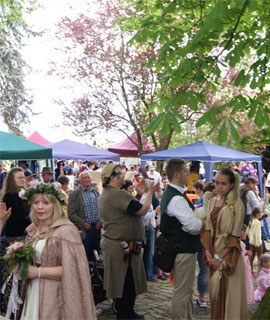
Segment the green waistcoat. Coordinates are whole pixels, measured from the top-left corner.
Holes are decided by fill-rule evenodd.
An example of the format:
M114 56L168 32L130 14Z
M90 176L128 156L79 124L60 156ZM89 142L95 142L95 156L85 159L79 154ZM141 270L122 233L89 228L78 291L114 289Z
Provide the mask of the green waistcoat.
M172 198L176 196L184 197L188 203L191 209L194 210L193 204L189 201L186 198L182 193L169 185L166 189L163 194L161 202L161 231L164 236L169 240L173 241L179 245L178 253L197 253L200 245L200 236L198 235L194 236L182 230L182 225L176 217L171 217L166 213L167 207Z

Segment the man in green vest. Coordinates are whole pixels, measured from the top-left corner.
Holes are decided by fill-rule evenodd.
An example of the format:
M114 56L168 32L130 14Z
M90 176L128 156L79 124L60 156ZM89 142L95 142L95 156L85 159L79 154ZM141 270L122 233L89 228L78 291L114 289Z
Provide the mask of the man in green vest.
M145 231L141 217L147 213L152 201L152 196L158 189L160 183L151 183L148 188L144 203L142 204L138 201L128 192L120 189L122 182L121 166L113 163L103 168L101 175L102 182L104 188L99 200L99 207L104 231L101 246L103 251L104 263L104 286L107 297L114 298L116 301L117 319L144 319L144 315L139 315L135 312L134 307L136 295L145 292L147 288L145 271L140 251L140 245L144 238ZM141 193L143 193L145 188L141 188ZM139 186L136 186L137 191Z
M187 182L186 166L184 160L177 158L171 158L167 163L165 170L168 177L169 182L167 187L163 194L161 202L161 232L166 238L178 244L178 249L173 269L174 287L172 305L173 319L194 319L193 314L193 289L195 276L196 260L200 242L199 233L205 228L205 222L196 218L193 212L194 208L193 204L186 198L183 187Z

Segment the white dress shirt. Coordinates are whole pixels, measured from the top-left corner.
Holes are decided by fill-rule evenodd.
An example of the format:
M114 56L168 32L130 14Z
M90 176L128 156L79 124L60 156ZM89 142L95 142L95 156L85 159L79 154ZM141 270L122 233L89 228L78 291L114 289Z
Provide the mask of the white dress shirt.
M146 215L142 216L142 220L145 227L149 225L150 223L155 229L156 227L156 222L155 218L156 214L155 210L153 208L152 204L151 204ZM146 196L146 193L144 193L141 198L140 201L141 204L143 204L145 200Z
M167 207L166 213L170 216L172 217L176 217L178 220L182 225L182 230L192 235L196 235L199 234L202 227L202 221L197 218L194 214L187 201L184 197L178 196L174 196L169 203ZM171 183L168 184L183 194L185 190L182 188L178 186Z
M267 176L267 178L265 184L266 187L270 187L270 171Z

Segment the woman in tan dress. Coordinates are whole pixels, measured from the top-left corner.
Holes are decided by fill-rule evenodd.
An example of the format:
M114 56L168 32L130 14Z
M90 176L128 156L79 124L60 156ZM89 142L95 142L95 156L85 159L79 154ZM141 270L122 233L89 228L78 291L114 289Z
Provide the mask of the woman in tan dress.
M27 291L27 297L22 314L21 319L41 320L72 319L87 319L92 320L96 319L96 312L92 294L89 268L83 245L77 228L68 220L66 211L62 208L61 203L64 204L61 192L56 189L52 183L47 184L41 184L32 189L28 189L25 195L31 205L31 219L33 223L27 228L27 236L26 241L31 244L35 249L35 258L33 265L29 265L28 270L29 285Z
M215 183L218 196L211 199L207 210L206 231L201 240L205 250L205 256L207 264L209 268L209 293L211 305L211 319L248 319L247 305L245 275L244 265L241 253L240 238L244 217L244 206L239 197L239 177L237 173L233 173L230 169L226 168L218 172Z

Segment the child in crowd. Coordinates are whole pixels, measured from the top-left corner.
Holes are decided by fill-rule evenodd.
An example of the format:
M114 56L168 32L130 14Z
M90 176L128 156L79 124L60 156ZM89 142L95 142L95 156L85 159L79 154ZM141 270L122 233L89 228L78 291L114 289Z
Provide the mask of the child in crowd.
M193 194L195 193L194 188L194 184L199 181L199 176L197 172L195 167L192 165L190 168L190 170L187 176L187 193L191 193Z
M263 297L267 288L270 287L270 254L262 254L259 261L259 271L257 280L258 284L258 287L256 291L255 292L255 301L261 301L261 300Z
M201 207L203 204L203 184L201 182L197 182L193 185L195 193L196 194L200 197L199 198L197 207Z
M241 235L241 240L242 240L240 244L241 244L242 254L244 262L245 268L246 284L247 300L249 304L252 303L254 303L254 289L252 277L250 259L249 261L249 256L247 255L246 248L244 241L246 238L246 231L247 227L244 223L243 225Z
M248 232L247 232L249 239L251 253L251 263L252 275L256 275L253 271L253 262L256 255L257 255L258 260L259 259L262 253L262 249L261 228L261 223L259 219L261 219L262 215L262 209L260 208L255 207L252 211L252 219L250 223L249 224Z

